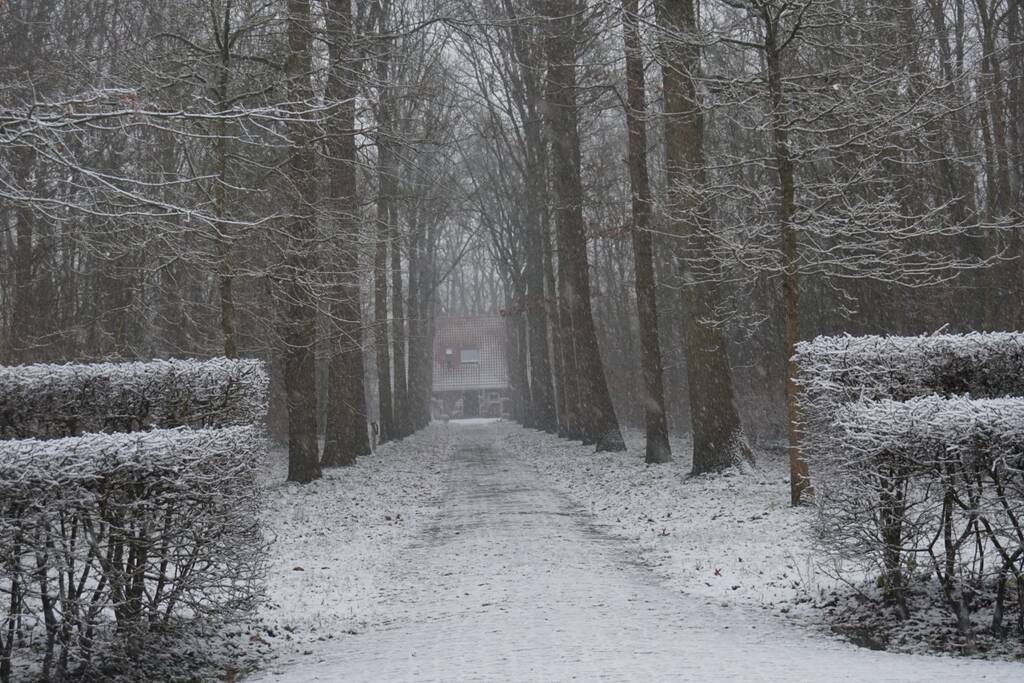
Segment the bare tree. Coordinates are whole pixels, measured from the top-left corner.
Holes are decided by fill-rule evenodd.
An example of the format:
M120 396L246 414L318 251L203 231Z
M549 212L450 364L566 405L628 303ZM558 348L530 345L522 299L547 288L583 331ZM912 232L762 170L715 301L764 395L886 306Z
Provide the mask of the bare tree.
M753 457L746 443L736 405L730 360L723 329L713 323L719 303L718 282L698 275L697 266L702 260L712 215L703 192L706 181L706 166L703 147L703 117L697 83L700 76L700 41L696 6L693 0L658 0L658 23L662 31L664 110L667 176L667 204L674 233L679 237L676 256L680 273L693 439L693 473L697 474L721 470Z
M653 202L647 165L646 99L643 57L638 27L639 11L637 0L623 0L622 6L627 88L626 116L629 140L629 169L632 192L632 237L640 342L641 363L644 387L643 399L646 425L646 462L661 463L671 460L662 379L662 365L659 338L654 261L650 222Z
M314 126L300 109L288 122L291 147L287 168L287 177L293 197L292 215L287 222L287 251L281 277L283 281L280 296L282 336L285 347L285 385L288 416L289 480L305 483L321 477L316 419L316 383L314 354L316 341L316 305L311 293L309 278L315 267L316 206L317 202L316 157L313 148ZM309 0L288 0L288 53L285 67L291 99L300 107L314 100L309 77L312 57L312 28Z
M561 274L559 296L565 303L566 318L562 320L563 344L571 344L578 387L576 414L580 417L584 443L595 443L597 451L618 451L625 447L608 390L596 336L592 311L587 241L583 217L583 191L580 175L580 149L576 95L576 64L582 3L577 0L548 0L545 6L549 29L546 39L547 72L546 105L552 152L551 157L559 270Z
M355 43L356 35L350 0L329 0L324 7L330 64L326 89L327 99L338 107L328 123L332 129L330 137L330 200L333 206L334 239L339 242L334 287L332 293L330 326L334 334L328 372L326 435L322 461L324 466L352 465L357 456L370 454L366 417L362 339L363 332L359 282L360 204L357 192L356 117L357 77L360 65Z

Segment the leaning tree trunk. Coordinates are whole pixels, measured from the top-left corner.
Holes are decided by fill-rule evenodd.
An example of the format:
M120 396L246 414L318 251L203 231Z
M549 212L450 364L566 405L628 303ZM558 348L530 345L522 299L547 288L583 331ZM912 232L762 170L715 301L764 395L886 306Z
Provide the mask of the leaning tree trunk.
M357 195L356 170L355 54L352 46L354 35L350 0L331 0L327 13L330 67L327 85L327 97L337 105L337 114L332 118L329 144L332 160L330 186L332 207L336 213L332 218L336 227L334 235L338 242L335 281L332 289L331 316L328 327L333 333L330 342L331 354L328 371L327 408L325 444L322 462L323 466L342 466L354 464L358 455L368 455L371 451L366 423L364 391L364 367L362 349L362 318L358 262L359 230L359 199Z
M706 273L709 262L707 241L711 223L710 207L701 190L706 183L706 169L702 146L702 117L697 94L700 60L695 0L658 0L658 18L663 34L663 79L667 178L668 182L667 205L671 228L677 239L677 260L680 275L693 441L693 474L722 470L750 458L751 452L745 441L735 399L731 368L724 333L711 322L720 301L714 273Z
M283 294L283 313L286 399L288 416L289 460L288 480L305 483L321 477L317 440L315 364L314 353L316 341L316 307L310 288L314 267L316 186L312 124L299 115L288 120L291 149L288 166L289 191L293 199L292 216L289 220L286 249ZM286 70L292 102L311 102L313 97L309 79L312 31L309 0L288 0L288 54Z
M662 463L671 461L664 397L661 354L658 333L658 321L652 236L649 230L652 202L647 163L647 138L644 118L646 113L644 69L638 27L638 0L623 0L623 25L628 97L626 111L629 142L629 168L632 191L632 238L641 353L641 363L646 433L646 463Z
M588 257L582 207L581 157L576 98L576 74L577 16L581 8L578 0L548 0L546 5L549 29L545 42L548 61L547 108L552 149L556 225L559 236L559 268L565 271L564 288L558 293L568 304L569 328L562 333L575 345L579 412L582 417L584 443L595 443L597 452L626 450L608 390L594 326L591 304Z

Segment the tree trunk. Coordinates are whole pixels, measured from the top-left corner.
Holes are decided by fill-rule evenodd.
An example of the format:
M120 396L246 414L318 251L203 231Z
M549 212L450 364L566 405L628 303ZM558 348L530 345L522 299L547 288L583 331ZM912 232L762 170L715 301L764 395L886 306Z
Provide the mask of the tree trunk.
M506 310L510 312L505 317L506 360L508 377L512 419L525 426L525 419L526 401L524 393L522 368L524 364L519 341L519 333L518 316L512 312L514 304L510 302L511 296L507 298Z
M549 0L546 4L550 29L545 41L548 60L547 114L549 119L555 198L555 213L559 242L559 267L566 272L560 297L566 301L570 322L564 338L575 346L576 374L579 386L577 403L582 421L584 443L595 443L597 451L621 451L625 447L608 390L594 326L591 304L587 243L583 218L580 144L576 103L576 74L577 16L581 9L578 0Z
M334 211L335 239L339 242L332 290L331 313L328 329L332 330L328 376L326 433L322 465L327 466L343 466L355 464L357 456L371 453L366 423L364 389L364 368L362 348L362 318L358 260L359 232L359 199L357 194L355 129L356 61L353 48L354 36L350 0L331 0L326 12L330 64L326 97L337 104L337 114L333 117L329 147L331 154L331 205Z
M289 452L288 480L304 483L320 478L316 421L316 394L314 350L316 343L316 308L310 289L314 263L316 187L312 124L295 115L288 123L291 145L288 173L293 201L285 263L284 306L285 381L288 418ZM311 64L311 32L309 0L288 0L288 55L286 67L292 101L298 103L311 102L313 97L309 79Z
M218 44L221 59L219 64L215 91L219 114L215 124L216 132L215 155L217 177L214 184L215 224L215 233L214 239L218 253L219 269L218 275L222 338L224 355L229 358L237 357L237 338L233 287L234 279L231 258L231 241L226 220L227 208L226 192L228 181L227 123L226 112L229 106L229 91L231 60L230 38L231 34L231 15L227 5L219 33Z
M33 286L35 275L36 238L33 212L28 207L15 205L13 210L16 226L16 236L13 246L14 259L13 276L10 351L11 359L16 363L27 363L34 360L34 330L37 311L34 303ZM30 150L18 150L18 161L14 165L18 172L20 181L27 182L36 156Z
M387 201L380 195L377 202L377 234L374 264L374 306L375 322L374 326L378 383L379 415L379 443L385 443L393 437L393 415L390 350L389 346L387 296L387 269L388 212Z
M546 160L542 121L539 113L542 105L543 60L538 55L538 46L532 44L537 32L528 29L523 20L514 21L510 29L516 59L519 63L522 86L514 90L522 100L523 122L523 144L526 198L524 239L526 292L525 311L529 342L529 358L530 374L528 426L552 433L558 430L558 417L555 402L551 361L548 344L548 311L545 295L544 268L546 229L545 217L547 196L545 168ZM512 17L511 4L506 0L506 8Z
M422 291L424 284L423 242L424 236L415 213L409 223L407 306L408 383L407 404L410 415L407 420L407 427L411 433L424 427L421 421L424 373L421 360L422 354L422 347L426 342L424 335L425 319L423 318Z
M545 285L545 304L547 317L549 321L548 340L549 356L552 360L552 385L556 410L558 436L568 437L566 421L567 380L564 365L563 339L560 334L559 313L557 297L557 288L550 234L550 219L545 205L543 224L544 271ZM546 175L546 154L544 164Z
M663 43L664 56L663 77L667 178L668 182L667 205L671 228L676 237L678 270L680 274L693 442L693 474L722 470L752 457L745 440L736 404L730 361L723 331L711 322L720 303L717 283L700 270L709 263L705 232L711 228L710 208L702 192L707 178L702 145L702 116L697 98L700 58L696 8L694 0L658 0L658 21L664 34Z
M646 431L646 463L662 463L671 461L664 397L661 354L659 342L655 276L653 259L652 236L649 230L652 201L646 157L647 140L645 118L646 114L644 69L638 27L638 0L623 0L623 26L628 96L626 111L629 145L629 169L632 192L632 241L634 257L634 273L639 321L640 357L644 393L641 398L644 410Z
M777 217L783 260L782 264L786 367L786 394L788 446L790 477L791 504L800 505L803 494L811 492L807 464L801 455L798 407L799 390L796 379L798 368L794 360L799 334L799 290L796 235L793 220L796 210L794 168L788 140L788 123L785 119L783 96L781 49L778 42L778 22L768 7L762 10L765 26L765 51L772 122L775 161L778 180L778 202Z
M527 147L534 147L534 152L528 152L527 171L527 190L530 203L527 209L527 228L525 240L525 274L527 286L526 311L529 338L531 427L553 433L557 431L558 421L554 397L552 373L548 345L548 321L544 282L544 228L538 203L546 200L546 190L536 148L543 145L538 120L526 124Z
M392 424L395 437L400 438L410 435L407 377L405 315L403 300L403 290L399 226L397 219L397 210L393 192L389 205L390 209L391 272L392 282L391 298L392 302L392 354L394 370L393 393L393 401L394 411ZM393 191L397 185L397 179L393 179L390 184Z
M388 296L388 244L391 234L393 187L396 161L391 138L391 104L387 86L390 69L389 65L388 46L383 46L384 53L378 57L377 76L380 90L377 127L378 177L376 248L374 262L376 352L380 414L379 429L379 443L383 443L395 437L390 351L389 347ZM381 34L386 34L386 20L382 11L379 30Z

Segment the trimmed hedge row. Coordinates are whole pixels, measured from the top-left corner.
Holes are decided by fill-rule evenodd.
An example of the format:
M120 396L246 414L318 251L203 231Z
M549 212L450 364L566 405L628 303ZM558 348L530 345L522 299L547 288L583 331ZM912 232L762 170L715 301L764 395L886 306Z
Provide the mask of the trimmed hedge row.
M810 431L827 428L835 411L840 405L854 400L905 399L930 395L952 396L969 395L974 398L995 398L1007 396L1024 396L1024 333L971 333L962 335L937 335L914 337L886 336L822 336L811 341L797 343L798 382L802 392L803 417Z
M818 512L815 528L817 540L834 555L864 567L879 569L887 599L905 616L908 584L932 576L962 633L971 641L975 628L972 619L985 612L991 633L1004 633L1004 617L1016 602L1016 630L1024 637L1024 399L1015 395L1024 393L1024 335L1007 333L912 338L900 337L822 337L799 345L803 453L811 469Z
M139 678L132 673L155 656L180 646L182 636L197 625L217 629L247 614L261 595L266 549L259 521L260 498L257 474L267 449L263 426L233 422L260 422L266 401L266 376L259 362L218 360L205 362L180 361L82 366L24 366L27 377L12 381L12 368L3 368L0 392L13 387L37 409L56 405L62 412L52 418L21 411L8 425L46 437L61 431L76 431L84 425L137 430L118 433L93 433L58 439L35 438L0 440L0 680L9 681L16 663L45 680ZM85 400L102 387L117 387L117 396ZM210 425L201 429L152 427L175 422ZM83 419L73 422L72 406L82 407ZM2 405L12 406L11 397L0 393ZM29 394L34 386L43 396Z
M126 432L183 426L195 428L250 424L262 421L266 413L267 377L259 360L220 359L209 360L163 360L146 362L63 365L46 364L0 367L0 439L57 438L95 432Z

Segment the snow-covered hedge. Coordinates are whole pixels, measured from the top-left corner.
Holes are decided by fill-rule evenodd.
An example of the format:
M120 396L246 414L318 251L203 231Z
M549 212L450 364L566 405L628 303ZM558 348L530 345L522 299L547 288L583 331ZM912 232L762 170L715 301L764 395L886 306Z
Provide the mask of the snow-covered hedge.
M215 629L248 612L261 593L266 544L258 521L260 500L257 473L266 451L263 421L267 378L260 362L218 360L67 366L26 366L0 369L0 399L8 435L29 432L38 438L0 440L0 681L10 680L13 662L38 670L33 677L51 681L78 674L98 680L163 676L149 671L134 676L157 653L153 643L174 649L187 623ZM63 438L46 438L62 432L76 433L84 429L122 430L115 433L90 433ZM53 415L32 412L53 410Z
M1017 629L1024 636L1024 334L972 334L908 338L821 338L799 345L803 455L809 463L818 509L817 538L829 550L844 559L879 568L885 592L903 613L908 582L933 577L963 634L970 636L973 618L985 610L995 631L1003 629L1004 614L1016 603Z
M1002 629L1008 590L1017 606L1018 624L1024 623L1024 398L976 399L930 396L901 401L888 400L853 403L838 410L830 455L814 460L823 474L815 479L819 504L818 535L844 558L868 559L883 569L887 587L899 601L907 573L924 571L935 577L962 630L969 631L972 612L983 603L990 609L993 629Z
M198 619L208 624L229 619L249 608L258 595L263 565L264 543L258 522L257 467L265 445L261 428L249 426L199 430L178 429L120 434L93 434L56 440L16 440L0 442L0 592L4 597L0 610L0 660L9 657L15 640L35 634L44 650L44 680L61 680L62 673L93 665L98 651L110 658L115 640L125 658L140 654L131 652L132 640L168 627L181 619Z
M0 367L0 439L39 438L56 438L94 432L123 432L183 426L198 428L250 424L265 419L268 379L260 361L218 358L211 360L162 360L146 362L53 365L49 364Z
M839 406L853 400L905 399L930 395L970 395L975 398L996 398L1006 396L1024 396L1024 333L972 333L961 335L938 335L911 337L887 336L852 336L821 337L797 344L798 383L801 387L803 418L809 430L825 429Z

